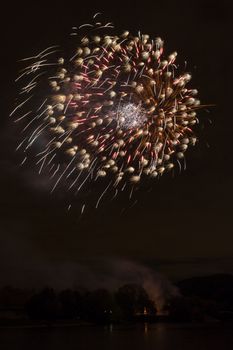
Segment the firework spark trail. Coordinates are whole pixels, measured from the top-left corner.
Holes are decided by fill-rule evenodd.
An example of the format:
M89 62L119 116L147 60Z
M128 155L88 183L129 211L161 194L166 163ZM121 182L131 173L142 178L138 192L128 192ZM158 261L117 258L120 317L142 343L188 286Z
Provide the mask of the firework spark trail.
M192 128L197 122L196 110L202 107L196 98L197 90L186 87L192 77L189 73L175 74L178 68L175 64L177 53L172 53L166 59L163 52L163 42L161 38L150 39L149 35L139 33L136 37L125 31L120 35L115 35L112 23L103 24L97 21L94 15L94 23L72 28L75 35L75 44L69 56L59 57L60 49L56 46L51 46L37 54L21 61L31 62L20 74L16 80L25 82L20 93L24 96L24 100L18 102L11 115L16 115L16 122L22 123L23 141L19 143L18 149L24 144L25 162L33 147L37 148L36 155L43 155L37 163L41 163L39 172L48 166L56 169L52 177L57 176L52 192L61 180L69 181L68 188L75 188L75 194L88 182L107 177L110 181L98 200L97 207L105 192L111 187L115 187L115 194L129 185L133 189L148 177L154 178L173 168L176 162L181 169L181 162L189 145L195 145L196 141ZM34 95L26 97L32 90ZM66 173L72 163L73 168ZM81 36L83 30L88 31ZM77 40L80 36L79 45Z

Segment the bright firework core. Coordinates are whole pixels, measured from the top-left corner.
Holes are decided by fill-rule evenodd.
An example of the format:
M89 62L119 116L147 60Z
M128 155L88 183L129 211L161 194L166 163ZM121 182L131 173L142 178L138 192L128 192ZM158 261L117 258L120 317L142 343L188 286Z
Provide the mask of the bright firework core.
M22 110L21 114L17 118L23 125L23 138L18 147L24 147L25 161L30 154L33 144L39 145L35 157L40 172L45 168L55 180L53 190L63 179L76 193L91 181L95 181L100 178L108 179L107 189L112 187L124 189L128 184L133 187L146 177L155 178L170 170L183 159L189 145L194 145L196 141L192 128L197 121L196 111L200 108L200 101L195 98L197 90L187 87L192 76L188 73L177 74L177 67L175 63L177 52L171 53L166 59L163 54L163 41L159 38L153 38L139 33L135 36L126 31L119 35L111 34L114 28L110 23L104 25L99 22L81 26L75 36L71 54L64 53L63 57L58 56L57 47L50 47L33 57L24 60L30 63L20 74L18 80L24 80L25 84L19 94L24 98L19 101L12 114ZM90 30L81 35L80 31L86 30L86 26ZM45 144L37 141L46 140Z
M145 122L147 118L146 111L142 109L140 104L136 105L132 103L126 103L128 104L121 105L118 107L116 115L118 121L121 128L126 130L129 129L142 127Z

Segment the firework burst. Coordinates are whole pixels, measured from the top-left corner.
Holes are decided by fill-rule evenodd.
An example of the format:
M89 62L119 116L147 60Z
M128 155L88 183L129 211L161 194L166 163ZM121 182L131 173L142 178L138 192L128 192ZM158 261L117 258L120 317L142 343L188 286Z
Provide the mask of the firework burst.
M150 39L149 35L139 33L135 37L125 30L121 35L115 35L113 26L110 22L104 25L94 19L94 23L75 28L72 34L76 40L72 47L73 51L68 58L66 53L62 58L60 48L51 46L38 55L22 60L31 63L22 70L17 80L25 81L20 93L22 98L12 113L17 116L16 121L22 123L22 139L18 147L25 150L24 162L33 154L40 172L46 168L54 180L53 191L63 179L77 193L89 183L105 177L107 186L101 196L110 188L122 189L126 187L136 188L144 178L155 178L170 170L184 158L184 154L190 145L194 145L196 141L192 128L197 122L196 110L200 108L200 101L196 98L197 90L186 87L192 76L188 73L177 74L176 51L164 58L163 49L163 42L161 38ZM81 37L80 31L87 31Z

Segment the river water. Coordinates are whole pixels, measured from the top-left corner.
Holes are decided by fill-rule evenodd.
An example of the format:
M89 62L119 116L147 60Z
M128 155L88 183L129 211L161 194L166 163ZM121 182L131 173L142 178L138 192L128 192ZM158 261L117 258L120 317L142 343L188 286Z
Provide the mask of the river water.
M128 349L137 350L148 350L150 349L159 350L229 350L233 349L233 325L222 325L215 324L211 325L173 324L159 324L149 325L148 324L135 326L93 326L49 327L0 328L0 349L3 350L62 350L124 350Z

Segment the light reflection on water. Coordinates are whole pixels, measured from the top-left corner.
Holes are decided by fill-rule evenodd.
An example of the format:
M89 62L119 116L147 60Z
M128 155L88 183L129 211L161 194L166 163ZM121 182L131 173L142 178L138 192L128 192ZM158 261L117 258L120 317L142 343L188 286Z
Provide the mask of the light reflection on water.
M148 324L146 321L144 324L144 332L146 336L148 332Z
M60 350L62 349L69 350L149 350L153 349L160 350L210 350L228 350L233 349L233 325L227 325L209 324L203 325L181 324L155 324L145 323L135 326L131 325L123 326L116 325L102 326L82 326L60 327L47 327L41 328L35 327L28 328L0 329L0 346L1 350Z

